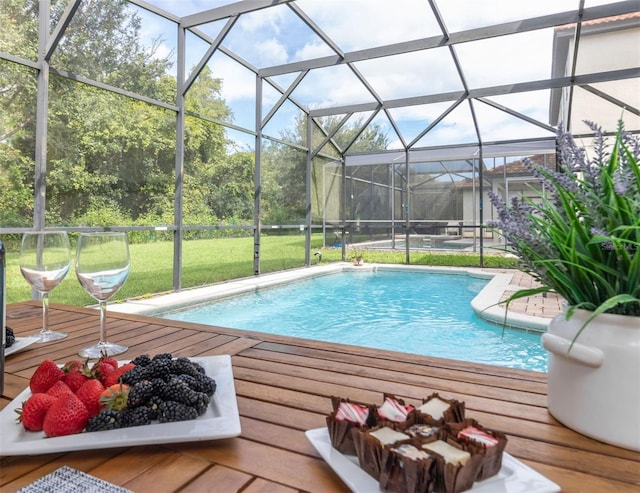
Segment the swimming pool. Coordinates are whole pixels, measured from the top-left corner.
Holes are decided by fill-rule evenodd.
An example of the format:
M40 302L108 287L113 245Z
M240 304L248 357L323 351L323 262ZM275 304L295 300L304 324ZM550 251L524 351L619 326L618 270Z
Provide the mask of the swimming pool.
M538 371L546 371L547 357L541 343L540 333L508 329L503 332L502 327L482 320L472 311L471 300L486 286L487 280L464 275L385 270L356 270L352 272L343 272L315 277L216 302L156 315L165 318L333 342Z

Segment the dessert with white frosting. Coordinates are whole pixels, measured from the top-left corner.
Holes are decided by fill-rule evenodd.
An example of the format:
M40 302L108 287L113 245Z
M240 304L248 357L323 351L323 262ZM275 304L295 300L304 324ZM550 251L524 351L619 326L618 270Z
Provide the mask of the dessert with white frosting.
M406 421L410 412L414 410L414 407L410 405L406 405L401 401L392 397L387 396L384 400L383 404L377 408L377 413L379 418L396 423L401 423Z
M369 416L369 408L366 406L349 402L343 401L339 405L335 413L335 419L342 421L346 421L363 426L365 425Z
M433 419L438 420L442 419L444 416L444 412L450 408L450 404L444 401L437 397L435 397L427 401L417 408L417 411L421 413L430 415Z
M376 438L379 442L385 445L390 445L400 441L407 440L411 438L409 436L401 432L396 431L388 427L383 427L376 430L369 432L369 435Z
M444 459L446 463L456 465L465 465L471 456L470 453L453 446L442 440L435 440L437 441L422 444L422 448L437 453Z
M465 404L455 399L449 399L441 397L435 392L423 400L421 405L416 407L415 414L415 422L420 423L443 425L446 423L459 423L465 421Z
M372 423L372 407L362 403L357 403L351 402L347 399L341 399L336 397L332 397L333 412L329 414L326 418L327 427L332 446L339 451L345 454L353 455L356 453L351 432L353 428L366 428Z
M474 426L468 426L460 431L457 435L457 439L467 439L477 443L481 444L486 447L492 447L497 445L499 441L496 437Z
M451 432L461 443L473 445L483 454L483 463L476 480L480 481L488 478L498 473L502 467L502 463L503 453L507 444L507 437L501 432L484 428L473 419L466 419L464 422L450 425Z
M435 479L435 458L425 451L412 444L406 443L391 447L383 447L381 462L382 466L379 480L380 490L387 492L410 493L427 493L433 490Z

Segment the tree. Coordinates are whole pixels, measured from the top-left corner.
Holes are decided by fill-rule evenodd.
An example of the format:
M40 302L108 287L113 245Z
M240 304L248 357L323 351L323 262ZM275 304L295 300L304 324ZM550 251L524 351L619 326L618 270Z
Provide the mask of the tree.
M47 188L47 222L61 224L121 224L125 222L144 221L148 224L173 218L176 123L175 112L68 79L51 74L49 89ZM125 0L86 0L81 3L51 58L52 67L163 101L175 102L176 79L168 73L171 58L157 56L159 40L154 40L150 48L143 46L140 36L141 20ZM3 60L0 64L0 99L4 110L0 116L0 146L6 148L0 160L0 184L11 187L11 192L5 194L11 212L3 211L4 218L26 225L32 222L34 183L36 71ZM225 155L225 132L222 126L194 118L187 122L185 145L185 189L192 199L189 205L201 216L211 219L213 201L209 195L214 169ZM36 60L38 1L9 0L4 3L0 18L6 28L0 36L0 50ZM192 111L225 120L231 113L220 96L221 81L212 77L206 67L187 95L187 105ZM63 1L52 6L51 16L53 27L58 23L65 6Z

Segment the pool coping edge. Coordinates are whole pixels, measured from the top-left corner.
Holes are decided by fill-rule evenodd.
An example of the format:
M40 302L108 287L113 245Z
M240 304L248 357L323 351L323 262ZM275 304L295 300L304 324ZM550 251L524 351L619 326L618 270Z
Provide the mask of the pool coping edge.
M367 270L399 270L463 275L490 280L487 284L471 302L472 309L480 318L501 325L505 323L505 311L504 304L499 304L505 292L511 290L510 285L514 274L491 272L477 268L443 267L423 266L396 264L366 264L358 267L348 263L339 262L326 265L318 265L226 281L203 287L190 288L175 292L141 298L132 299L122 303L116 303L109 306L109 311L129 314L153 316L191 306L249 293L281 284L344 271ZM506 321L506 326L527 330L546 331L550 319L508 311Z

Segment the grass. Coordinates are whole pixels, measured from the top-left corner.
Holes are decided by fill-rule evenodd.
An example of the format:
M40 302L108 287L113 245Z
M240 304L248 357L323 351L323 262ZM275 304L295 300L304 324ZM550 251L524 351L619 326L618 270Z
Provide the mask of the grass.
M207 285L219 282L253 275L253 237L192 240L184 242L182 261L182 288ZM157 241L154 243L130 244L131 272L122 289L110 301L120 301L132 298L144 297L173 290L173 241ZM261 273L304 267L304 235L262 235L261 240ZM50 302L79 306L95 304L95 300L85 293L78 283L73 266L62 283L50 293ZM415 253L411 252L411 264L418 265L479 267L479 254ZM7 304L31 299L31 289L20 273L17 252L9 251L7 255ZM366 251L364 261L372 263L405 263L405 252ZM342 261L341 249L328 248L322 249L322 234L315 234L312 238L312 251L321 250L323 263ZM515 261L496 255L484 255L484 267L515 268ZM311 264L319 263L317 257L312 255ZM349 261L351 253L347 250L346 254Z
M479 254L473 253L464 253L458 252L454 253L438 252L418 252L412 251L410 255L410 264L415 265L444 266L457 267L480 267L480 258ZM379 251L365 250L364 255L364 260L369 263L404 264L406 259L405 251ZM483 268L517 268L517 264L515 259L505 257L501 255L485 254L483 260ZM322 249L322 261L329 262L341 261L341 249ZM350 261L353 254L347 248L346 255L346 260Z

